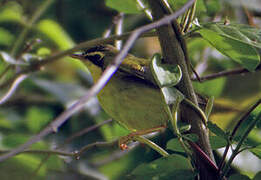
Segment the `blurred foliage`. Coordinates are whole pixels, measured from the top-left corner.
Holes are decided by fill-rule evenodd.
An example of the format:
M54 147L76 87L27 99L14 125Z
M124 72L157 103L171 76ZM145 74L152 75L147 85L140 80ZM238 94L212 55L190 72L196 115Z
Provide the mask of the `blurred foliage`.
M111 24L118 10L126 13L124 21L124 30L132 30L148 22L135 0L98 0L94 1L78 0L54 0L31 26L30 23L34 13L38 12L45 0L0 0L0 84L4 83L16 73L28 66L31 62L40 61L52 54L66 50L81 42L100 37ZM140 146L129 152L122 152L115 146L87 150L79 160L69 157L53 155L47 158L48 155L39 153L25 153L14 157L0 164L0 174L1 180L14 179L54 179L64 179L70 177L74 179L122 179L126 178L149 179L168 179L179 174L194 176L188 169L172 171L171 167L177 162L187 163L174 135L168 130L152 140L173 154L178 152L179 156L172 155L168 158L158 159L159 155L148 147ZM12 149L25 142L33 135L38 133L63 111L82 96L92 84L92 79L87 70L80 62L68 57L64 57L47 65L37 72L30 75L6 103L0 105L0 151ZM260 42L261 10L258 5L244 3L242 7L238 1L216 0L198 0L196 15L199 21L200 28L193 25L193 28L199 30L204 39L191 36L187 38L190 59L197 72L202 76L243 66L252 71L260 64ZM261 97L261 71L219 78L201 83L194 81L194 86L198 93L205 97L215 96L214 109L209 119L215 124L211 128L212 134L210 139L214 150L224 147L224 137L235 125L245 111ZM54 150L61 145L74 134L87 128L110 118L100 107L96 98L92 98L85 106L83 110L72 117L59 129L58 133L50 135L46 138L32 146L33 150ZM64 151L73 152L88 144L99 141L111 141L129 132L116 123L112 122L79 137L58 149ZM244 170L248 164L233 169L252 178L261 170L261 141L260 136L261 120L254 129L250 134L244 147L251 147L251 151L257 158L252 161L257 170ZM145 56L150 54L151 49L146 49L153 44L159 45L156 38L143 38L134 50L138 53ZM237 138L248 128L249 123L260 117L261 109L260 105L239 128ZM186 0L168 0L172 8L177 9L184 4ZM17 51L13 50L26 28L28 31ZM0 92L1 98L8 90L10 85L2 86ZM236 174L229 179L249 179L245 176ZM228 27L224 25L225 18L229 18L233 25ZM234 23L253 25L254 29L244 25L234 26ZM29 43L31 50L23 52ZM249 158L238 155L243 161ZM261 172L253 179L258 180ZM166 174L161 174L163 168ZM220 20L221 23L212 23ZM224 32L227 27L231 29ZM152 51L159 52L157 48ZM152 174L146 174L152 170Z

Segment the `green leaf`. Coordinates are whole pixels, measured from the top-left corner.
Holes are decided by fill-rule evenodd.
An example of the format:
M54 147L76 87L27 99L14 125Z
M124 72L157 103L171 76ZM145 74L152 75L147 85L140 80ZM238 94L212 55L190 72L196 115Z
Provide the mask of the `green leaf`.
M181 152L185 152L178 139L179 138L174 138L170 140L167 142L167 149L174 151Z
M36 107L32 107L30 108L29 108L26 114L26 121L27 126L31 132L36 133L40 131L42 129L52 120L54 116L52 111L49 109L47 109L42 107L40 108Z
M28 179L30 173L31 176L35 171L35 168L39 166L39 164L41 164L42 159L35 155L29 154L20 154L16 156L13 156L15 157L8 159L4 164L3 162L0 166L0 170L1 178L2 180L15 179ZM47 178L43 178L46 176L47 170L48 165L44 163L37 173L36 172L33 179L45 179Z
M194 179L196 173L190 170L190 166L188 163L187 159L182 156L178 155L169 155L171 156L161 158L154 161L150 163L144 164L139 165L137 168L135 168L129 176L129 179L141 180L147 180L156 179L163 180L167 179L184 180L189 180Z
M207 14L210 16L212 16L216 14L216 13L220 11L221 7L220 1L218 0L204 0L205 5L207 10Z
M218 136L210 136L209 138L211 146L212 149L215 150L226 146L227 145L227 141L225 139Z
M142 12L139 9L135 0L106 0L105 2L106 6L107 6L118 11L118 12L122 12L128 14L137 14Z
M181 123L183 124L179 123L178 124L180 133L183 133L189 131L191 129L191 125L186 123Z
M228 179L229 180L250 180L250 178L248 176L240 174L235 174L231 175Z
M222 93L226 83L226 79L224 78L217 78L217 79L206 81L201 83L199 82L193 82L194 88L195 86L196 91L207 96L210 96L219 97Z
M207 29L202 29L199 31L203 38L205 39L213 46L223 54L229 57L240 64L244 67L250 71L254 71L260 61L259 56L255 48L245 43L226 37L215 32Z
M178 90L174 87L163 87L165 88L161 88L162 93L165 101L167 105L176 105L176 104L181 102L184 98L184 95Z
M229 57L240 64L244 67L250 71L254 71L260 62L260 58L258 52L254 47L261 48L260 34L260 30L248 27L244 25L235 25L237 24L224 25L224 23L207 23L203 24L199 27L199 31L203 38L205 39L213 46L223 54Z
M23 22L22 16L23 12L23 10L20 4L16 2L13 1L12 3L11 1L7 3L2 7L1 6L0 13L0 22L19 22L19 23Z
M218 136L224 139L228 139L227 134L220 128L215 124L210 121L208 121L207 125L210 131L217 135Z
M260 159L261 159L261 144L259 145L254 148L250 149L250 153L251 152Z
M159 87L171 87L177 85L180 81L182 77L182 73L180 68L178 65L162 64L161 59L159 54L155 54L152 58L152 60L150 66L153 75Z
M45 35L59 47L59 49L64 50L73 47L74 43L73 41L70 37L58 23L52 20L41 20L37 25L37 29L42 33Z
M28 136L24 134L13 133L13 134L8 135L3 137L2 144L3 142L3 145L9 148L14 148L26 142L31 136ZM33 150L34 149L46 149L47 147L45 143L41 142L38 142L32 145Z
M179 141L178 138L174 138L172 139L167 142L167 149L174 151L181 152L185 152L183 147L181 146ZM185 139L192 141L192 142L196 142L198 140L198 136L195 134L188 134L181 136Z
M187 1L188 0L168 0L169 3L172 9L176 11L177 10L181 8L183 6L184 6ZM203 0L197 0L196 11L196 13L199 13L206 12L206 8L204 3Z
M188 140L194 142L198 141L199 137L198 139L198 135L191 133L189 134L182 135L183 138Z
M3 28L0 28L0 45L7 46L13 45L12 44L15 38L13 34L10 33L10 32Z
M257 126L258 128L260 124L259 124L261 120L260 116L261 114L261 105L260 105L254 109L248 117L249 118L245 119L238 129L235 135L235 140L241 139L240 138L245 132L249 127L249 126L253 121L257 121ZM250 142L246 142L244 143L251 146L252 143ZM255 145L254 143L253 145ZM260 119L257 119L258 118Z

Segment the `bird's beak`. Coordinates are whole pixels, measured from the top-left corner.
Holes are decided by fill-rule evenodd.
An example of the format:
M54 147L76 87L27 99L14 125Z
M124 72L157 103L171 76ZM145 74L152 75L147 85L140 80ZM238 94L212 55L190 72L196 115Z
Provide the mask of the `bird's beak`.
M70 56L70 57L82 60L84 59L84 56L81 54L72 54L68 56Z

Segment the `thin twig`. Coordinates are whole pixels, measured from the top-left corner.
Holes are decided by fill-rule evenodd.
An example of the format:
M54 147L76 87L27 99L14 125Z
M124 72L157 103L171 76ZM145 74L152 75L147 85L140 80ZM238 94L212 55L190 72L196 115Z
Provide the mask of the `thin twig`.
M73 140L78 137L82 136L100 127L104 125L112 122L112 119L111 119L104 121L100 123L84 129L70 136L70 137L65 140L63 144L59 146L59 148L63 147L65 144L69 144Z
M236 133L240 126L247 118L255 108L261 104L261 99L260 99L246 112L245 112L236 125L232 132L227 145L225 149L224 153L222 157L222 159L219 165L219 171L221 171L224 166L226 157L230 146L230 144L232 141Z
M136 0L137 4L145 14L151 21L153 20L150 10L145 6L142 0Z
M87 145L82 148L78 151L73 152L75 153L76 160L77 159L79 159L82 155L83 153L92 148L102 147L106 147L117 146L118 144L118 139L115 140L110 142L97 142L90 144Z
M228 160L228 161L225 166L224 165L223 171L221 175L221 178L225 176L226 176L229 171L231 167L231 165L233 161L238 154L238 151L239 153L241 147L251 131L256 125L258 121L259 121L261 117L261 113L259 113L259 114L256 118L255 120L251 121L248 127L245 132L244 132L235 149L236 150L233 150L232 154ZM260 103L259 104L261 103L261 99L260 98Z
M130 144L132 145L128 145L128 149L127 149L123 151L124 150L119 150L119 149L114 152L109 156L99 160L100 161L98 161L91 163L91 165L97 168L99 167L107 164L121 158L122 157L127 154L131 151L133 150L141 144L137 141L134 142Z
M128 33L124 33L121 35L113 35L109 37L105 38L99 38L84 42L81 43L72 48L58 53L44 59L40 61L34 61L31 65L17 73L11 78L5 82L1 84L0 85L0 89L5 87L9 85L10 84L12 84L15 79L22 74L26 74L34 72L39 70L40 68L41 67L45 65L53 62L58 60L63 57L71 54L76 51L92 47L97 45L111 43L115 41L116 40L123 40L127 39L132 32L126 32ZM140 37L148 37L157 36L156 32L145 32L147 33L142 33L144 34Z
M60 149L65 146L65 145L69 143L74 139L78 137L86 134L89 133L94 130L104 125L105 124L109 123L113 120L110 119L106 121L100 123L87 128L79 132L74 134L65 140L65 142L54 149L54 151ZM33 176L35 176L45 162L49 159L52 154L48 154L41 162L38 166L34 171ZM75 152L74 155L75 157ZM78 154L77 156L79 156Z
M80 110L90 98L98 94L99 91L106 85L108 81L117 70L123 60L134 43L141 34L157 27L171 23L172 20L175 19L183 13L193 4L194 0L190 0L181 8L173 14L166 16L163 18L147 25L145 25L133 31L127 41L122 50L115 58L112 64L107 67L100 78L81 99L71 106L59 116L55 119L44 129L38 134L32 137L25 143L14 149L8 153L4 154L5 155L0 156L0 162L5 160L21 152L33 144L39 141L44 137L53 132L57 132L58 128L66 122L68 118ZM71 53L75 50L74 48L67 51L60 53L59 55L53 56L47 60L47 62L54 59L59 58L66 53ZM91 42L93 41L89 41L89 43Z
M74 157L75 155L75 153L62 151L54 150L25 150L21 153L37 154L47 154L56 155L67 156ZM0 150L1 155L3 153L7 153L11 151L8 150Z
M235 75L247 73L254 73L252 72L251 72L244 68L235 68L237 69L223 71L216 73L215 73L201 77L200 78L201 82L202 82L218 78L225 77L233 75ZM259 65L256 69L256 71L260 71L261 69L261 65ZM197 81L197 78L192 78L193 81Z
M1 97L0 100L0 105L5 104L3 103L7 102L7 100L9 100L15 92L16 90L19 86L29 75L23 74L25 75L21 74L23 75L18 76L16 80L15 80L10 88L6 93L6 94Z

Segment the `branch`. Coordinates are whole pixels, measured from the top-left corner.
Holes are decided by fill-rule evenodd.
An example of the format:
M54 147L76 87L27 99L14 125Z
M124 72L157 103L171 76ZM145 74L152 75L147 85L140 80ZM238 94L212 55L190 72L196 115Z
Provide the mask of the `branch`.
M250 73L254 73L252 72L251 72L244 68L238 68L236 69L223 71L216 73L215 73L201 77L200 78L201 82L210 80L222 77L226 77L228 76L241 74ZM256 69L255 71L260 71L261 69L261 65L259 65ZM193 81L197 81L197 78L192 78Z
M72 135L68 138L67 138L63 144L59 146L59 148L64 146L65 144L69 144L73 140L78 137L82 136L104 125L104 124L111 123L112 121L112 119L108 119L110 120L107 120L95 125L84 129Z
M79 111L90 98L98 94L99 91L106 85L108 81L117 70L123 60L134 43L141 34L148 31L160 26L168 24L174 19L175 19L187 10L194 2L194 0L191 0L187 3L180 9L174 13L150 24L140 27L133 31L128 39L121 52L117 55L112 64L107 67L98 81L91 88L81 99L71 106L59 116L53 120L51 124L49 125L38 134L34 136L25 143L6 154L0 156L0 162L5 160L21 152L35 143L39 141L44 137L48 135L53 132L57 132L58 128L70 117L75 113ZM69 54L73 52L78 48L82 47L87 44L80 44L74 48L51 57L44 62L52 61L54 59L60 58L66 54ZM89 44L93 43L93 41L89 41Z
M61 58L71 54L75 52L76 51L89 48L97 45L111 43L115 41L116 40L123 40L127 39L132 32L126 32L128 33L124 33L121 35L113 35L109 37L105 38L99 38L88 41L83 42L70 49L60 52L44 59L40 61L35 61L28 67L15 74L14 76L5 82L0 85L0 88L4 88L10 84L11 84L21 75L22 75L30 73L35 72L41 69L41 67L45 65L53 62L60 59ZM142 33L144 34L140 37L149 37L156 36L156 33L154 32L145 32L147 33Z
M233 139L236 133L240 126L247 118L255 108L259 106L260 103L261 105L261 99L260 99L246 112L245 113L240 119L234 128L229 139L229 141L225 149L224 153L222 157L222 159L219 165L219 170L220 172L225 164L225 160L230 146L230 143Z

